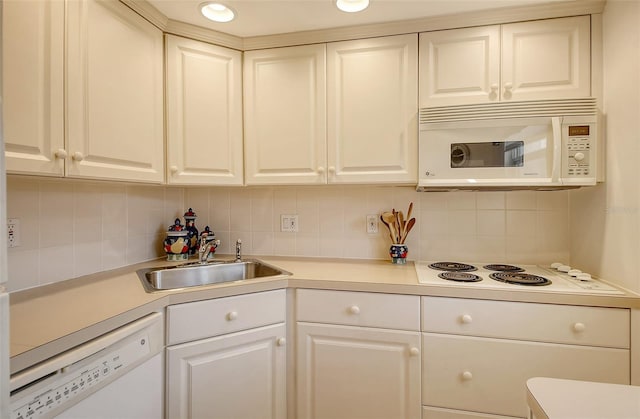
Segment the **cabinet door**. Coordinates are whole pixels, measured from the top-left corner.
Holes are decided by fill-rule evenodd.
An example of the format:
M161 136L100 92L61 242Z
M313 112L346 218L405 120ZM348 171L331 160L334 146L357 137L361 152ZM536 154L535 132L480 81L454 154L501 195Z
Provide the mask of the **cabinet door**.
M499 101L500 65L500 26L482 27L458 29L430 32L420 34L420 107L431 107Z
M170 184L243 185L242 92L241 52L167 34L166 38L167 102L167 179Z
M586 97L590 95L591 78L590 73L590 16L585 16L508 24L502 26L502 80L501 95L504 100L525 100Z
M526 418L528 410L526 399L526 380L537 376L625 384L629 384L630 359L628 350L574 345L552 344L511 340L470 337L423 333L423 370L422 403L431 406Z
M297 419L342 418L383 418L387 419L406 418L420 418L421 413L420 384L420 333L379 329L306 323L298 322L297 330Z
M245 108L245 171L247 184L326 184L326 118L325 45L304 46L245 52L244 58Z
M111 179L150 182L162 182L164 178L163 161L164 146L163 131L163 63L162 32L123 4L116 1L81 0L67 2L67 120L68 148L71 158L67 167L67 175L74 177Z
M63 66L64 52L64 1L36 0L34 1L7 1L2 3L2 45L3 115L6 167L7 173L25 173L62 176L64 172Z
M417 112L417 34L333 43L327 45L328 150L328 183L417 183Z
M285 327L284 323L169 347L167 351L168 368L167 377L167 418L180 419L223 418L227 419L272 418L286 418L286 376Z

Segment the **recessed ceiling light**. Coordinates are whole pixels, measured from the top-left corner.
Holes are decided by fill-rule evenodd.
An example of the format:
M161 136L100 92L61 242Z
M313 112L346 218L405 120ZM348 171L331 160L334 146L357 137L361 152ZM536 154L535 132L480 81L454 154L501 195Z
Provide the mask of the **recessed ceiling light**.
M336 0L336 6L341 10L345 12L357 12L361 11L365 9L369 6L369 0Z
M211 2L200 4L201 12L206 18L215 22L222 22L220 23L228 22L234 19L235 15L234 11L230 8L221 3Z

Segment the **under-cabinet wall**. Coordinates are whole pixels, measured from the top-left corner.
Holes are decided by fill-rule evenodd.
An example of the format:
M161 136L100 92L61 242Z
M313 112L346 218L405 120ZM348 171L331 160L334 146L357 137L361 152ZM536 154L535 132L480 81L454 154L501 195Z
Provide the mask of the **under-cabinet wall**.
M191 206L197 214L196 226L201 230L209 224L221 242L218 254L232 254L235 239L242 238L244 254L374 259L387 259L390 240L383 225L378 224L379 234L366 233L366 215L393 209L406 211L410 202L414 203L413 215L418 220L407 241L410 260L457 259L522 263L546 263L569 260L568 191L538 192L534 191L419 193L412 187L345 186L190 188L9 176L7 184L8 218L20 219L21 246L9 249L9 289L14 291L119 267L163 256L161 242L167 226ZM299 233L280 233L280 214L298 214Z

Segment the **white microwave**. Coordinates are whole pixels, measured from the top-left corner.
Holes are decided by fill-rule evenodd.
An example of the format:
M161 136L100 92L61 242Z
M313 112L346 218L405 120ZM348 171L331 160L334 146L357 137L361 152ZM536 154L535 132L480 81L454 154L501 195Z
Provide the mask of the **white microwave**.
M595 185L598 180L598 131L595 99L586 101L578 100L578 107L573 100L569 106L562 101L528 102L422 109L420 117L419 150L419 181L417 190L423 191L449 189L555 189Z

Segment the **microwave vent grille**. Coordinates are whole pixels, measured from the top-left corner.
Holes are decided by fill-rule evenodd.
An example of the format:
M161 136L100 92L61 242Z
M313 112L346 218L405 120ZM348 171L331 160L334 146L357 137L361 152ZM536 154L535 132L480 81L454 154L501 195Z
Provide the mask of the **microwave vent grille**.
M504 102L425 108L420 109L419 118L420 124L446 122L454 122L474 120L500 119L511 118L523 118L583 115L588 116L597 114L597 104L595 98L578 98L576 99L567 99L532 101Z

